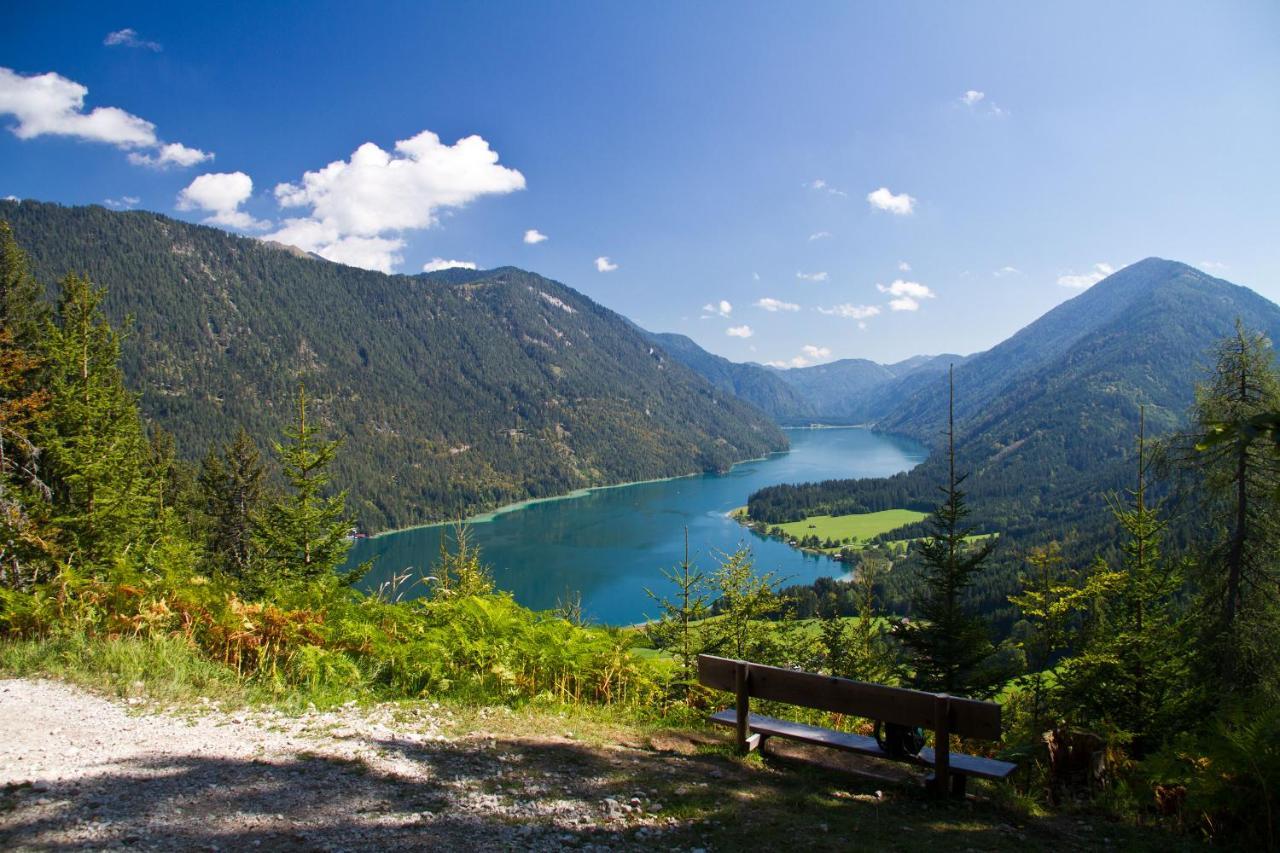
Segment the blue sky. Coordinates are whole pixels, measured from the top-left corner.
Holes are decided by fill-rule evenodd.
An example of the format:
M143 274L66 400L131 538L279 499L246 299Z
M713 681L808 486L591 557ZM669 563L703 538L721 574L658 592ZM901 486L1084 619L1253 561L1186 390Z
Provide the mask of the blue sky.
M412 274L436 259L524 267L563 281L652 330L682 332L730 359L797 364L860 356L888 362L921 352L971 352L994 344L1106 272L1150 255L1180 259L1280 300L1280 3L925 3L385 4L375 13L352 4L29 4L0 34L0 196L140 208L258 236L274 236L349 262Z

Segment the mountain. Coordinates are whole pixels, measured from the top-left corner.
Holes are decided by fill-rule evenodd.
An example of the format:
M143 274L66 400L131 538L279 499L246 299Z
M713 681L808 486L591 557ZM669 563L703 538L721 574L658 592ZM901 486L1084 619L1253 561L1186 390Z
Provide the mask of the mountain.
M864 359L844 359L838 361L801 368L794 368L778 371L777 375L800 394L808 405L808 417L856 422L867 418L866 398L879 387L894 380L894 373L883 365Z
M1177 262L1150 258L1119 271L1051 311L1004 342L955 369L957 456L976 523L1020 547L1056 540L1067 544L1067 554L1085 557L1115 537L1107 497L1131 485L1140 406L1145 408L1148 437L1166 435L1183 424L1194 397L1194 384L1205 376L1214 346L1233 331L1236 318L1280 341L1280 307L1251 291ZM926 508L937 501L937 487L944 479L945 459L937 452L918 468L889 479L833 482L764 490L751 497L751 513L772 523L822 511L856 511L897 506ZM879 426L939 444L946 422L946 375L936 374L879 421ZM1015 549L1002 547L1007 555L988 582L989 605L1001 606L1017 575Z
M896 403L900 397L917 389L925 377L945 372L948 363L962 363L964 357L951 355L935 356L919 355L894 364L884 365L864 359L846 359L810 367L783 369L751 363L735 363L704 350L687 336L668 333L646 333L655 344L726 393L732 393L753 404L780 423L795 424L815 422L854 423L875 420Z
M809 415L811 407L806 399L781 378L764 367L749 363L736 363L702 349L691 339L683 335L671 333L646 333L650 339L672 357L701 376L722 392L734 395L752 404L776 420L783 423L802 420Z
M333 472L363 528L381 529L451 518L521 499L561 494L577 488L712 470L786 447L785 435L755 408L717 389L678 362L666 358L625 319L562 284L516 268L392 276L335 264L284 247L147 213L5 201L0 212L32 259L34 272L50 286L69 271L82 272L109 290L106 308L115 323L133 317L122 355L124 370L149 419L175 434L180 448L194 459L244 426L264 447L281 433L299 383L304 382L328 431L346 441Z
M1118 368L1131 354L1145 362L1151 360L1135 350L1141 345L1133 336L1141 329L1157 346L1169 345L1164 352L1172 357L1183 345L1181 364L1162 365L1161 374L1174 384L1184 383L1183 393L1168 400L1178 410L1170 416L1176 419L1190 402L1190 385L1186 383L1195 373L1185 356L1201 354L1213 339L1227 333L1235 317L1264 319L1274 305L1252 291L1213 277L1184 264L1152 257L1120 270L1073 299L1061 304L996 347L973 357L957 374L956 416L962 421L988 409L997 398L1018 398L1020 386L1060 372L1063 365L1071 365L1078 374L1081 362ZM941 377L903 400L877 420L883 429L934 439L945 426L946 411L945 378Z

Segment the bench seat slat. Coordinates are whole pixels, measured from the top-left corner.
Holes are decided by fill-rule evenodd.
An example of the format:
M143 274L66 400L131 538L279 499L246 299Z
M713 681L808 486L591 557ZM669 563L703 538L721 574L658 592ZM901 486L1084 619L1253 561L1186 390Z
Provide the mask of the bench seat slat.
M762 735L775 736L889 760L904 760L924 766L932 767L934 760L932 748L924 748L917 757L897 758L882 750L873 738L770 717L752 713L749 717L749 729ZM1016 765L994 759L950 752L950 768L952 773L999 780L1007 777L1016 769ZM710 715L710 722L728 726L736 726L736 713L732 708Z

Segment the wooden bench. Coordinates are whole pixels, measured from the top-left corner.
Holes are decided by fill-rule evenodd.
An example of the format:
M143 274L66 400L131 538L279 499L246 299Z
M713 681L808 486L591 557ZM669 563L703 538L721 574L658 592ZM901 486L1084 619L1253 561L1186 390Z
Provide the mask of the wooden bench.
M745 753L757 748L769 737L780 737L889 760L901 761L933 768L928 785L937 795L963 796L968 776L1003 780L1016 769L1016 764L949 751L950 735L995 741L1001 738L1000 706L994 703L875 684L706 655L698 655L698 679L703 686L736 693L736 707L710 715L710 722L735 728L738 749ZM863 717L899 725L934 730L936 747L922 749L917 756L894 756L882 749L873 738L749 713L751 697L825 711Z

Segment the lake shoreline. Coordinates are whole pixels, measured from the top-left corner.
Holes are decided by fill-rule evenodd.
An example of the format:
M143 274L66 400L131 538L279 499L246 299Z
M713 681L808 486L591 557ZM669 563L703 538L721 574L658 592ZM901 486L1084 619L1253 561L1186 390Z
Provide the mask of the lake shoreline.
M498 516L519 510L537 504L555 501L577 499L598 491L686 479L716 472L697 471L678 475L575 489L566 494L527 499L503 505L491 510L486 510L462 519L436 521L387 529L360 538L375 539L411 531L452 525L457 523L474 524L488 523ZM816 424L779 426L783 431L850 430L864 430L876 432L869 424L850 424L836 425ZM737 461L730 466L730 471L742 464L762 461L792 452L789 448Z
M582 498L596 492L642 485L674 481L712 474L718 472L696 471L678 475L581 488L559 495L527 499L508 504L461 519L430 522L389 529L360 538L375 539L416 530L454 525L458 523L471 524L489 523L499 516L538 504ZM729 470L748 463L764 461L773 457L790 453L789 449L746 459L733 463ZM810 427L785 427L782 429L810 429Z

